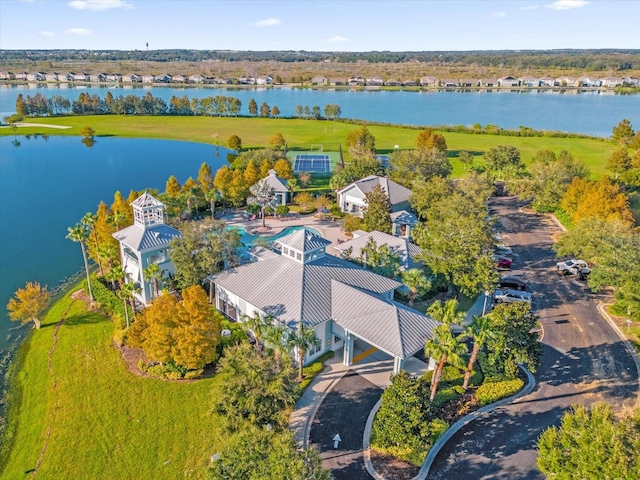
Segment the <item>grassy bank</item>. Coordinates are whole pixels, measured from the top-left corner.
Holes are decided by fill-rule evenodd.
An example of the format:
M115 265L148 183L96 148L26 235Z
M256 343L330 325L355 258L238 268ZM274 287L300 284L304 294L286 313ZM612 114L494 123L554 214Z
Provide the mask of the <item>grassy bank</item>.
M222 147L230 135L239 135L245 148L260 148L268 145L273 134L281 133L291 147L304 147L312 144L335 145L342 144L344 149L346 135L358 127L353 124L341 122L289 119L190 117L94 116L67 117L31 119L33 123L71 126L65 130L42 127L21 127L18 131L19 135L34 134L79 136L81 127L90 126L95 130L98 137L105 136L182 140L214 145L216 137ZM483 154L493 147L500 145L512 145L520 149L523 160L528 163L535 152L544 149L556 151L567 150L580 159L590 168L594 177L598 177L604 173L606 160L616 147L612 142L590 138L513 137L444 132L454 169L454 176L461 176L465 170L457 159L458 152L462 150L473 152L477 164L483 164ZM368 128L375 137L378 151L393 151L394 145L408 149L413 148L418 129L400 126L381 126L373 125ZM10 128L1 128L0 135L14 135Z
M84 303L73 299L67 294L54 304L43 322L43 327L29 336L18 352L10 387L9 423L2 454L0 478L25 478L25 474L36 468L38 478L81 478L85 479L138 478L170 479L181 478L203 479L210 456L221 448L224 440L216 416L210 413L211 398L220 387L215 377L191 383L170 382L134 376L128 372L118 350L113 347L111 340L113 328L109 320L100 314L87 311Z

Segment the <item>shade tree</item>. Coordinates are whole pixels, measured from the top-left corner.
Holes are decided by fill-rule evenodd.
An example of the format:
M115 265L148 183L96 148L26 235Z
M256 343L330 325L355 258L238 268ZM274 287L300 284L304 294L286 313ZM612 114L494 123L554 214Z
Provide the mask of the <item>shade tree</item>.
M23 324L33 322L35 330L41 328L41 316L48 306L51 298L51 293L46 286L42 286L37 282L27 282L24 288L20 288L14 293L14 297L10 299L7 305L8 315L11 320L20 322Z
M426 128L419 133L415 140L415 145L417 149L422 150L435 150L441 152L446 152L447 148L445 137L441 134L436 133L432 128Z
M365 194L365 205L362 218L362 226L365 231L379 231L391 234L392 224L390 215L391 211L391 205L388 194L380 185L376 185L375 187Z
M350 132L345 139L345 143L350 153L354 157L373 157L375 154L375 137L372 135L367 127L363 125L357 129Z
M452 171L452 166L445 153L435 149L425 149L421 148L416 150L402 151L395 152L390 156L389 165L389 178L411 189L413 183L417 180L427 181L433 177L437 176L442 177L448 177Z

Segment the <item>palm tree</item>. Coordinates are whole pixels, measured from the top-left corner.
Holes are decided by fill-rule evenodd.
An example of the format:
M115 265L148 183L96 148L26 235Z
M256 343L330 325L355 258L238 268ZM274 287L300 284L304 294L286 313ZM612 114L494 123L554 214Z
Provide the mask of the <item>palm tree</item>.
M262 225L263 229L266 228L265 215L265 208L269 206L274 207L275 194L273 188L269 186L265 179L263 179L249 188L250 192L252 196L247 199L247 204L260 206L262 218Z
M109 271L104 278L112 282L112 286L113 290L114 290L121 285L125 277L125 273L121 265L117 265L109 269Z
M135 294L139 292L140 288L135 286L133 283L124 283L121 288L118 292L118 296L122 299L124 303L125 310L126 324L128 329L130 325L127 305L128 303L132 310L133 319L135 322L135 303L134 305Z
M101 259L105 259L110 270L113 268L113 260L119 256L119 250L118 246L111 243L105 243L98 248L99 255Z
M255 347L257 351L261 351L261 337L268 327L268 326L273 324L274 317L267 315L263 317L255 310L252 316L244 315L242 317L242 321L246 329L250 331L255 340Z
M153 283L154 289L154 293L153 297L156 298L159 294L159 280L163 277L164 271L160 268L158 264L154 263L146 268L143 272L145 279Z
M298 330L291 330L289 334L289 343L294 347L296 347L298 358L298 381L301 382L303 378L303 371L304 357L309 348L316 346L321 342L317 337L314 329L305 327L302 321L300 320Z
M453 325L462 325L466 313L457 310L458 303L456 299L451 299L445 302L439 301L434 302L427 310L427 313L434 319L448 326Z
M427 357L439 358L439 361L433 374L431 384L430 401L433 402L444 366L447 362L452 365L458 367L462 367L462 360L461 356L467 351L465 344L459 342L457 338L451 333L450 326L446 324L442 324L434 330L434 337L427 340L424 351Z
M289 342L289 338L286 326L279 322L267 325L264 329L262 336L267 347L274 352L274 357L276 362L280 363L281 359L291 351L292 346Z
M220 196L219 192L214 188L210 188L204 192L205 198L206 200L210 202L211 218L214 219L215 217L215 205L218 200L219 200Z
M414 301L419 292L428 291L431 287L431 283L429 279L427 279L422 270L416 268L412 268L401 273L402 282L406 285L409 290L409 306L414 306Z
M489 317L474 316L471 323L465 329L458 338L460 339L469 338L474 340L472 351L464 378L463 387L466 391L477 356L481 348L490 340L494 339L498 336L497 332L493 331L490 324Z
M107 224L108 223L115 225L116 229L116 230L120 230L120 224L126 221L127 217L126 214L123 213L117 210L113 213L113 214L108 216L107 220Z
M97 232L94 226L98 219L97 215L90 212L87 212L81 220L81 223L85 225L89 230L89 231L93 233L95 245L95 251L97 255L98 259L98 263L100 274L100 276L104 276L104 274L101 262L100 250L98 241Z
M89 236L89 232L85 224L79 223L73 227L68 227L68 233L66 238L76 242L80 243L81 248L83 257L87 280L90 298L94 301L94 297L92 291L90 275L85 246L85 242Z

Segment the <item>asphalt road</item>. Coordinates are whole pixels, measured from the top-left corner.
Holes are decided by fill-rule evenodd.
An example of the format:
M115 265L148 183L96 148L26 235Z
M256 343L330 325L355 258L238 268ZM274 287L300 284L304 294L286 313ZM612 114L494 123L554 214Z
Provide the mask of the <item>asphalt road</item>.
M595 309L600 298L582 289L587 286L569 277L560 277L555 271L556 258L551 248L553 241L552 236L559 233L559 228L547 217L519 212L515 198L495 198L491 204L492 214L498 215L500 229L506 243L514 248L514 270L522 271L531 283L533 292L533 303L543 328L543 352L542 363L535 375L538 384L532 393L514 404L502 407L471 423L454 435L436 457L429 474L428 479L476 480L481 479L545 479L544 475L537 469L535 443L541 432L550 425L558 425L564 411L573 404L590 404L596 401L605 400L617 406L624 404L632 405L636 398L638 385L637 372L633 360L616 334Z
M333 477L337 480L371 480L370 476L366 470L362 454L363 442L363 435L366 421L372 409L381 396L382 390L378 387L353 371L349 371L335 386L327 395L320 406L311 426L310 435L310 441L319 451L325 468L332 470ZM334 438L337 433L341 438L338 448L334 448Z

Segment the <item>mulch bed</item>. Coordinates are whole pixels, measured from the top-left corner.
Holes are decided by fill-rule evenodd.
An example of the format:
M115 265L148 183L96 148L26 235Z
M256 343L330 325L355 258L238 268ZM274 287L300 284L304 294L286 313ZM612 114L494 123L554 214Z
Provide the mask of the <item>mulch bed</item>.
M371 461L377 473L388 479L401 480L409 480L416 476L419 471L419 467L391 455L373 450L371 450Z

